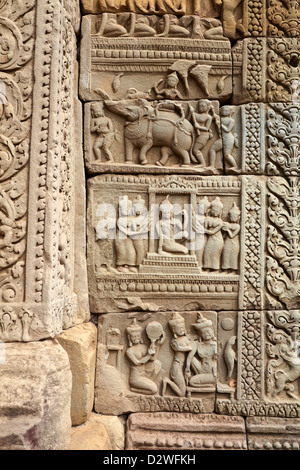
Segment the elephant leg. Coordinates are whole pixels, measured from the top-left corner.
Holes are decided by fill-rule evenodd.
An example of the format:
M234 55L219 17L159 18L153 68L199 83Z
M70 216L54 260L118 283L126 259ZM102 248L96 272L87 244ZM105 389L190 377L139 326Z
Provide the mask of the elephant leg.
M140 157L139 155L140 162L142 165L146 165L148 163L147 158L147 153L153 146L153 142L154 141L150 140L141 148L140 153Z
M177 149L173 151L181 158L181 166L190 166L191 162L190 156L188 151L183 149L181 149L175 148Z
M133 156L134 146L132 142L127 138L125 138L125 163L130 164L133 162Z
M169 158L173 153L172 149L171 149L168 147L161 147L161 159L155 163L159 166L164 166L166 165Z

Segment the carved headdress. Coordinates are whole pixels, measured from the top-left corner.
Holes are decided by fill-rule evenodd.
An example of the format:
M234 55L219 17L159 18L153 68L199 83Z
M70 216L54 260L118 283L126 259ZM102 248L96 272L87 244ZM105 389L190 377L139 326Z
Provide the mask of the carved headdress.
M168 323L170 328L173 333L175 338L177 337L175 333L174 335L174 328L179 325L184 327L185 330L185 321L183 317L177 312L174 312L171 319Z
M211 208L214 209L212 208L217 208L221 210L223 210L224 205L223 204L220 198L218 197L216 197L211 203Z
M213 328L213 324L212 321L206 318L200 313L198 313L197 322L194 324L191 325L197 330L200 331L205 328Z
M141 333L142 329L142 328L137 322L136 318L132 321L131 325L126 328L126 333L128 338L129 346L131 346L133 345L130 338L132 334L137 333ZM141 342L143 342L142 339Z
M235 215L240 216L241 212L239 208L238 207L235 202L234 202L232 207L228 214L230 218L232 216L230 215Z

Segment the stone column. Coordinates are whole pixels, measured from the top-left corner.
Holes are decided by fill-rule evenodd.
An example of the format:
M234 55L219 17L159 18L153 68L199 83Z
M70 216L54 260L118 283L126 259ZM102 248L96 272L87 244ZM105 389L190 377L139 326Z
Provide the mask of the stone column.
M64 329L89 320L85 258L85 188L81 148L81 106L77 97L76 33L79 23L79 5L77 1L61 0L21 1L9 0L0 4L0 24L1 34L7 41L9 49L1 53L0 76L0 94L1 98L0 119L1 136L0 183L0 230L1 234L0 271L0 341L34 341L55 336Z

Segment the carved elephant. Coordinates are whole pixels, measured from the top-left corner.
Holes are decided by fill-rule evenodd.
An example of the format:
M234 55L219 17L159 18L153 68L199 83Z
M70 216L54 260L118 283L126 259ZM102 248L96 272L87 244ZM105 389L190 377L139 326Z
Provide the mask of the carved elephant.
M173 154L178 156L182 166L189 166L191 162L191 157L194 141L194 130L192 125L189 121L185 119L179 105L170 102L166 102L154 107L146 99L130 99L121 101L106 101L105 104L109 110L127 119L124 130L125 144L125 161L129 164L133 162L133 155L136 148L140 149L139 158L139 163L145 165L148 163L147 158L148 151L153 147L161 147L161 159L155 163L158 165L165 165L169 157Z

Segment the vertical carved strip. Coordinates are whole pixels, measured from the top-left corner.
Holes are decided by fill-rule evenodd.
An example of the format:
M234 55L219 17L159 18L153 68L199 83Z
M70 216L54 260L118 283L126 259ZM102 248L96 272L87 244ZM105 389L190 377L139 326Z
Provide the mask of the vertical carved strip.
M242 207L244 208L242 224L241 239L241 274L242 272L240 291L240 309L247 309L252 308L259 309L263 309L263 303L264 266L262 262L264 255L264 220L263 207L264 191L262 182L258 179L253 177L243 177L242 192Z
M239 312L238 338L239 344L238 367L237 399L245 401L260 400L263 398L264 392L264 374L263 357L262 353L263 349L263 337L262 333L263 329L262 312L249 311L249 312Z

